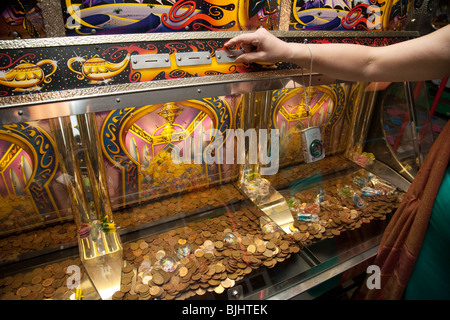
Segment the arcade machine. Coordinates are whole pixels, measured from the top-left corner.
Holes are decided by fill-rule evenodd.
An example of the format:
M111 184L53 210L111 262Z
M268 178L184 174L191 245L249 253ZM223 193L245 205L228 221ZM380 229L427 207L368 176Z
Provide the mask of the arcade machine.
M429 1L341 1L145 0L141 1L17 0L1 5L0 86L1 213L0 218L0 297L5 300L74 299L110 299L125 300L315 298L320 284L363 270L373 258L387 221L398 205L431 141L426 126L426 105L421 112L416 102L424 91L413 94L413 84L351 83L329 78L292 64L235 64L241 49L225 50L223 44L235 35L264 27L286 41L310 43L345 42L374 46L388 45L418 36L423 17L411 19Z

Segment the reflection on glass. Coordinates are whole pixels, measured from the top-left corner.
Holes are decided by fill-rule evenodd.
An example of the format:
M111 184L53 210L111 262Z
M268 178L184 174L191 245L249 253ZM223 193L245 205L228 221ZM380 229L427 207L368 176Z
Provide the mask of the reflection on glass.
M66 117L58 119L52 119L52 126L60 153L64 176L64 182L71 197L73 214L78 228L78 237L80 256L83 263L92 282L102 299L110 299L113 293L120 288L122 264L122 246L114 224L101 153L99 146L98 128L93 114Z

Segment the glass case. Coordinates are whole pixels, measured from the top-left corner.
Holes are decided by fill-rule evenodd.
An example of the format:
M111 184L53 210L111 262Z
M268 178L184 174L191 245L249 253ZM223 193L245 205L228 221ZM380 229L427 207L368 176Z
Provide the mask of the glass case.
M308 72L293 64L235 64L239 49L224 51L224 42L241 31L265 22L267 28L276 29L282 9L263 8L252 15L248 26L222 32L178 33L123 34L127 28L115 29L114 36L89 15L66 29L68 34L50 41L43 39L3 40L1 46L0 148L2 152L0 192L3 198L0 219L0 298L5 299L108 299L119 300L180 299L290 299L318 296L321 284L341 281L372 260L390 215L395 211L415 172L417 160L425 155L430 138L426 136L411 149L402 136L417 136L416 117L426 126L426 109L419 115L410 84L349 83ZM414 31L350 32L327 34L315 30L319 24L310 22L307 31L273 31L278 37L295 42L351 42L368 45L390 44L418 36ZM94 12L74 1L66 1L74 11L66 10L66 23L82 12ZM296 26L314 11L304 7L289 28ZM151 4L148 9L160 10L152 19L165 16L165 7ZM94 30L106 34L72 37L68 36ZM398 85L407 93L403 98L396 95ZM399 130L397 147L392 130ZM162 17L155 28L165 29ZM382 139L375 149L370 142ZM404 122L393 121L408 114ZM116 14L129 9L124 5Z

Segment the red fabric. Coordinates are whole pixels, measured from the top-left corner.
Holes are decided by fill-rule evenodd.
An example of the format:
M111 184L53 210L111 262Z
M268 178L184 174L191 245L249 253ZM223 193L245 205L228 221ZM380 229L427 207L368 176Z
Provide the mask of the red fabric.
M399 206L388 225L383 235L374 264L380 267L381 275L381 289L368 289L365 282L355 297L357 299L376 299L397 300L402 299L407 284L411 275L423 241L425 236L434 201L450 159L450 120L436 140Z

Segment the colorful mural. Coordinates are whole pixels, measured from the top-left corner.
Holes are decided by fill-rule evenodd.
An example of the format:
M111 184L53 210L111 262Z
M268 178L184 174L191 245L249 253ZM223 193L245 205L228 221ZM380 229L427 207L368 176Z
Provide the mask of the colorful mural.
M199 40L160 41L152 42L66 46L43 48L0 51L0 97L41 92L48 92L107 85L199 77L226 74L257 72L271 70L287 70L299 67L288 63L278 63L274 65L254 64L239 64L229 61L220 61L216 53L222 50L226 39L203 39ZM402 38L373 37L344 38L317 37L308 39L310 43L337 43L342 42L360 44L372 46L384 46L402 41ZM150 57L157 54L166 56L166 62L163 66L138 68L136 57L143 56ZM200 64L185 65L180 63L176 56L178 53L207 54L207 59ZM299 40L286 38L286 42Z
M311 87L311 91L306 93L303 88L275 90L272 99L270 127L280 130L280 166L301 162L303 158L301 143L301 131L306 128L317 126L321 128L324 145L327 154L331 155L340 151L340 146L332 142L337 138L340 138L344 122L344 115L346 96L346 85L342 84L338 85ZM310 102L306 102L309 98Z
M0 52L0 96L13 95L24 93L56 91L95 86L103 86L113 84L143 82L148 81L228 74L262 70L264 66L254 66L232 63L219 63L215 56L215 51L223 49L223 40L188 40L186 41L174 41L138 44L102 45L94 46L79 46L68 49L64 47L6 52ZM150 68L135 68L135 64L131 59L134 55L168 54L168 64L162 67ZM176 53L195 52L208 53L210 57L207 62L200 65L177 65Z
M59 167L54 142L48 132L44 121L40 126L38 122L33 122L5 125L0 126L0 148L2 155L0 161L0 193L2 204L0 211L0 234L57 221L61 221L71 217L70 208L64 187L54 179L58 172Z
M273 31L278 28L279 12L279 0L221 0L104 0L64 0L63 5L63 11L65 15L65 26L67 35L94 35L159 32L241 30L254 30L261 26Z
M403 30L411 0L293 0L291 15L290 30L332 30L337 31L360 30L392 30L399 31Z
M238 164L224 161L228 150L224 147L227 140L227 129L237 128L242 107L240 95L173 102L100 112L96 116L103 156L108 188L113 208L116 209L182 192L201 189L212 185L225 183L236 179L238 174ZM3 154L0 164L0 172L2 176L1 195L5 204L0 212L0 232L10 232L19 228L45 224L52 221L71 218L70 206L63 182L59 181L60 171L55 155L56 149L46 120L37 122L3 125L0 129L0 148ZM346 84L313 87L311 91L311 109L306 113L303 88L273 91L269 127L280 129L281 148L280 165L286 165L302 161L299 131L308 125L321 127L327 154L343 151L333 142L344 133ZM215 156L214 151L221 149L222 162L208 163L205 159L205 155ZM223 137L218 148L214 144L218 136ZM182 161L175 161L172 153L173 149Z
M115 45L106 47L99 54L87 51L83 48L77 48L72 51L72 57L67 61L67 65L70 70L67 78L73 86L82 87L88 85L102 85L110 83L128 83L176 79L223 74L229 74L241 72L246 72L247 67L233 63L219 63L215 57L215 51L223 48L223 42L215 40L191 40L187 41L173 41L144 44ZM138 69L135 65L135 61L130 61L130 57L141 55L152 55L155 54L168 54L168 61L166 66L151 68ZM210 53L210 58L207 63L197 65L179 66L179 62L176 58L176 53L194 52Z
M44 27L44 22L40 6L39 0L9 0L0 2L0 39L29 38L45 37L46 35Z
M205 155L212 152L211 145L214 140L216 130L219 135L223 137L227 129L231 129L233 118L233 110L226 98L221 97L203 99L144 106L140 108L131 108L114 110L105 117L101 131L101 142L107 164L105 169L108 176L111 180L109 186L111 197L118 198L121 205L134 203L169 194L195 189L230 180L233 175L233 166L222 163L208 164L204 159ZM171 150L175 150L182 160L174 161Z

